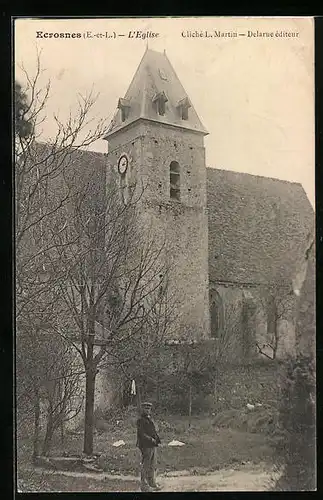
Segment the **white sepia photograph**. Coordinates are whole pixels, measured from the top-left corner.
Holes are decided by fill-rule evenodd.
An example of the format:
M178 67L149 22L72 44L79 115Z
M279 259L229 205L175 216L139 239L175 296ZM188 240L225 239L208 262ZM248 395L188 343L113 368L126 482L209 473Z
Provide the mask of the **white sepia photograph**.
M16 492L151 492L316 491L315 199L314 18L306 17L19 18L14 18L13 85L14 116L15 394Z

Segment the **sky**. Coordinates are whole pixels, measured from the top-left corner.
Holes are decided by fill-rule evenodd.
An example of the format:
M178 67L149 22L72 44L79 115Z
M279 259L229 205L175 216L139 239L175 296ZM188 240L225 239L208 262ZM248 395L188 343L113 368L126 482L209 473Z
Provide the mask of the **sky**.
M166 52L199 117L209 133L205 140L207 166L302 183L312 205L315 197L314 117L314 27L312 18L242 18L238 17L168 18L80 19L32 19L22 18L15 21L15 60L16 78L24 84L24 74L21 70L22 63L29 75L33 75L36 67L37 51L41 51L40 60L44 70L39 82L42 87L51 78L51 92L46 111L47 115L42 125L42 136L44 141L55 134L54 112L64 119L70 110L75 111L77 96L92 91L98 95L92 118L103 118L108 125L114 113L119 98L124 96L146 48ZM67 38L43 37L45 33L80 33L81 37ZM94 151L107 152L107 141L101 140L90 146ZM136 32L151 33L149 38L136 37ZM191 36L207 32L209 36Z

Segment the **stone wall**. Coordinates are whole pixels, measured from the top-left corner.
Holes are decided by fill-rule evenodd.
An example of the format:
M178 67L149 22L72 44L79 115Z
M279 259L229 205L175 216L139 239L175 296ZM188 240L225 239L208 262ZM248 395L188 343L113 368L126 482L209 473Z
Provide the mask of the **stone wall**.
M257 403L263 405L276 406L278 394L278 379L279 361L273 361L263 358L256 361L235 363L222 362L216 366L216 370L211 377L206 373L194 376L191 382L183 370L184 362L184 349L179 346L174 346L166 349L161 357L160 364L164 366L161 372L147 378L147 382L142 386L142 396L146 399L152 400L157 407L163 412L187 414L189 402L189 388L191 384L192 407L193 414L218 412L228 409L246 408L247 403L255 405Z
M195 133L151 122L140 121L110 138L108 161L111 169L117 164L118 159L122 153L128 154L131 160L127 181L131 186L134 182L139 190L144 184L144 193L141 199L139 227L144 229L151 228L156 235L156 241L162 242L165 237L167 241L164 257L171 268L170 279L170 294L173 300L176 319L172 336L187 338L201 338L209 336L208 258L208 227L206 205L206 174L203 137ZM170 161L178 161L180 172L180 202L170 198Z
M278 371L279 363L276 361L264 361L245 365L225 366L220 371L216 386L216 397L217 401L216 408L219 411L231 408L245 408L248 403L253 405L257 403L263 405L276 406L278 395Z
M117 373L112 374L110 369L109 371L107 367L100 367L96 377L95 388L94 409L95 413L98 410L105 412L110 409L114 404L119 394L121 394L122 389L122 385L120 381L120 378ZM66 428L72 430L82 428L84 424L85 408L85 393L86 383L85 374L83 373L80 377L80 386L82 389L82 397L75 401L75 406L82 404L81 410L74 418L67 421ZM79 358L79 365L80 371L84 371L84 366L80 356ZM95 356L98 348L95 348Z

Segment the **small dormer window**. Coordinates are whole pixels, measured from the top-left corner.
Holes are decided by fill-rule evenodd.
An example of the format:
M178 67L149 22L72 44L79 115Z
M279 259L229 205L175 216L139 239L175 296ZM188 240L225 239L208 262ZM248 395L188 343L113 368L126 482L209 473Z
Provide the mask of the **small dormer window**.
M121 108L121 119L123 123L126 120L127 116L127 108Z
M188 120L188 111L191 106L191 104L188 98L186 96L185 98L180 100L178 103L177 108L179 112L180 116L182 120Z
M188 108L184 107L186 108L182 107L181 110L181 116L182 120L188 120Z
M128 118L130 109L130 102L126 99L120 98L118 102L118 108L120 109L121 113L121 121L123 122Z
M164 92L159 92L161 93L156 94L153 99L153 103L155 104L157 113L162 116L165 115L165 111L166 109L165 104L168 100Z
M165 114L165 101L161 100L158 100L157 105L158 110L158 114L162 116Z

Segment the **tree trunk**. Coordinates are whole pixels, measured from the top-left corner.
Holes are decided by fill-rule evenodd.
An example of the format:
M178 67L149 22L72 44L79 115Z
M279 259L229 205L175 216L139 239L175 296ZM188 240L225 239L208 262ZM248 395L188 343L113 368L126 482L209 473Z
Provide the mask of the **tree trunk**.
M191 427L192 408L192 386L190 382L189 387L189 404L188 411L189 423L189 427Z
M46 456L48 455L50 450L52 439L54 432L55 429L53 419L53 415L50 407L48 414L46 430L46 432L43 444L42 451L43 455Z
M214 401L216 409L218 408L218 391L217 382L217 378L215 375L213 382L213 391Z
M160 400L160 382L159 384L160 378L160 356L158 353L157 358L157 372L156 389L156 401L159 406Z
M64 420L62 417L62 420L60 424L60 434L61 444L62 448L64 446L65 438Z
M273 359L276 359L277 355L279 338L279 332L278 327L279 327L278 323L278 319L277 314L275 315L274 330L273 349Z
M159 377L157 378L156 387L156 401L159 406L160 400L160 390L159 381Z
M85 411L84 434L84 445L83 450L86 455L93 455L93 446L94 424L94 405L95 385L96 371L92 365L91 367L86 370L86 384L85 407Z
M40 399L38 395L38 393L35 398L34 409L34 426L33 447L33 454L32 456L33 460L37 460L35 459L39 456L39 452L40 430Z

